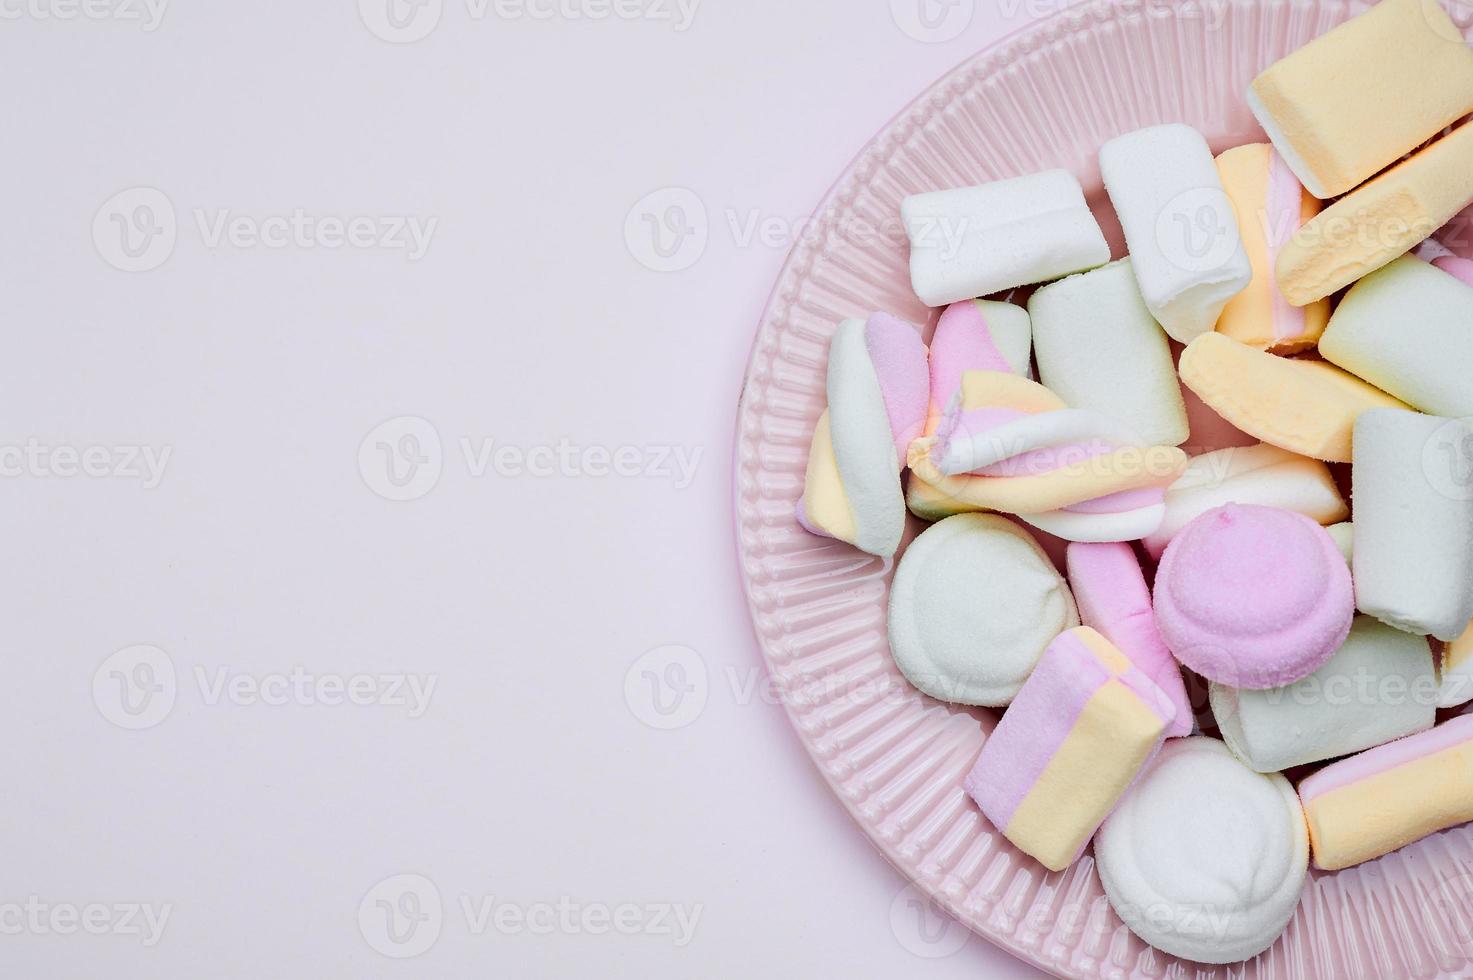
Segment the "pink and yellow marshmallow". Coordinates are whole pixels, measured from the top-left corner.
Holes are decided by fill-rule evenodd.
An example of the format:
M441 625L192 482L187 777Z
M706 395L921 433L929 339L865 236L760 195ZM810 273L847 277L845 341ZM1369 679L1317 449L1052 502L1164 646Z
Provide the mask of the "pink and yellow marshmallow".
M934 435L915 441L908 460L915 475L954 512L991 511L1013 514L1040 530L1070 541L1112 542L1137 540L1156 530L1165 514L1164 493L1186 467L1187 455L1173 446L1149 446L1127 426L1095 412L1071 409L1047 387L1014 375L995 371L968 371L963 377L961 393Z

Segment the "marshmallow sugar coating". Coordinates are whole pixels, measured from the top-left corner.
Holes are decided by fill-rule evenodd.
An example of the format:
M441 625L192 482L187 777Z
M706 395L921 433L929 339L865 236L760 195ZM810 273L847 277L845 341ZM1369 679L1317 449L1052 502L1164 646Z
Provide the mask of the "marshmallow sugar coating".
M1473 57L1460 32L1436 0L1385 0L1274 64L1256 78L1248 91L1249 106L1280 152L1313 195L1326 200L1356 187L1473 109Z
M1179 664L1162 639L1155 617L1150 594L1141 566L1131 546L1125 543L1071 543L1066 550L1066 570L1083 625L1095 630L1124 654L1170 700L1176 715L1167 732L1167 737L1180 737L1192 733L1194 715Z
M1352 461L1351 439L1356 418L1372 408L1406 408L1401 401L1329 363L1280 357L1247 346L1214 332L1196 339L1183 353L1178 366L1182 379L1208 406L1239 429L1263 441L1314 459L1344 463Z
M1403 411L1381 410L1364 413L1355 426L1356 453L1352 473L1352 497L1355 507L1353 560L1358 609L1404 631L1450 641L1458 639L1473 620L1473 494L1467 481L1473 472L1473 428L1462 422Z
M1281 251L1276 268L1280 288L1290 303L1302 306L1320 300L1381 268L1417 246L1473 202L1473 125L1466 124L1344 197L1301 227Z
M982 749L963 786L988 818L1013 844L1051 870L1059 872L1077 860L1096 830L1160 747L1176 711L1168 698L1124 655L1097 632L1086 627L1070 630L1053 641Z
M916 538L902 556L892 584L889 606L889 636L892 653L899 669L917 689L944 702L998 707L1011 703L1048 645L1061 632L1079 625L1078 611L1067 583L1029 532L999 515L963 514L938 522Z
M1404 256L1352 286L1338 306L1318 347L1322 357L1426 413L1453 417L1473 416L1473 288L1446 272L1413 256Z
M1317 869L1335 871L1373 860L1439 831L1473 820L1473 716L1460 716L1427 731L1379 747L1330 765L1305 779L1299 787Z
M1207 143L1199 132L1179 123L1141 129L1112 139L1102 147L1099 158L1103 180L1124 231L1135 275L1149 311L1172 338L1184 344L1213 328L1228 301L1251 284L1252 267L1239 235L1237 219Z
M1165 499L1166 514L1158 530L1142 541L1148 554L1158 560L1169 543L1187 525L1209 510L1231 503L1272 507L1303 514L1322 525L1333 525L1348 518L1350 510L1327 464L1268 444L1219 450L1192 458L1177 481L1168 488Z
M1215 683L1210 684L1210 704L1227 746L1249 767L1265 774L1351 754L1434 727L1436 695L1438 684L1430 646L1424 638L1401 632L1365 615L1355 620L1347 640L1331 659L1311 675L1289 686L1263 691L1239 690Z
M1087 204L1079 181L1066 170L1055 170L969 187L912 195L903 201L900 209L911 247L910 267L913 288L918 297L929 306L941 306L1055 278L1103 265L1110 259L1108 243Z
M1095 411L1126 424L1149 444L1178 446L1189 436L1186 408L1167 339L1142 298L1129 258L1038 289L1028 301L1040 380L1073 408Z
M1441 684L1436 705L1440 708L1454 708L1473 701L1473 623L1458 639L1446 644L1441 658L1440 671Z
M817 423L806 468L804 492L797 509L798 522L812 533L842 540L870 554L888 558L898 551L904 531L905 507L900 478L910 442L920 434L926 419L929 381L925 347L915 327L886 314L876 314L867 319L841 322L831 343L827 382L828 407Z
M1328 299L1302 308L1291 305L1278 288L1276 266L1278 256L1294 231L1321 211L1320 201L1307 193L1281 155L1269 144L1257 143L1232 148L1217 156L1217 165L1224 188L1236 213L1239 232L1254 274L1249 287L1229 301L1217 323L1217 331L1249 346L1287 355L1314 346L1324 329L1331 311Z
M1208 680L1236 688L1259 690L1288 685L1313 673L1343 645L1355 615L1351 574L1337 545L1324 528L1303 515L1277 509L1233 504L1208 512L1189 524L1168 546L1157 571L1154 608L1164 639L1177 658Z
M1304 818L1292 787L1282 775L1256 773L1238 761L1221 741L1195 736L1166 742L1156 759L1099 830L1094 842L1096 863L1107 899L1133 933L1167 954L1207 964L1236 963L1271 947L1292 918L1307 877L1309 848Z

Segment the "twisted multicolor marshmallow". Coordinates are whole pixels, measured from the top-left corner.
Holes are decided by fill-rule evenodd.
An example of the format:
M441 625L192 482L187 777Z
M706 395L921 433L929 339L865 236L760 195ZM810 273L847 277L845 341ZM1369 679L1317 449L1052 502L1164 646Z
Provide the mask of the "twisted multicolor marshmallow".
M980 300L966 300L949 306L941 315L929 348L930 382L930 403L925 432L926 436L934 435L950 405L959 398L964 374L975 370L1009 372L1020 376L1029 375L1032 346L1031 317L1026 310L1013 304ZM938 521L967 511L953 506L948 497L913 473L909 481L907 503L913 513L925 520Z
M910 442L921 432L927 415L929 381L925 347L915 326L879 312L866 320L852 319L840 324L831 345L827 383L828 407L815 428L807 468L804 493L796 509L799 523L812 533L842 540L879 557L893 556L899 548L904 530L905 509L900 480Z
M1156 530L1165 515L1164 491L1183 471L1188 457L1176 447L1147 446L1130 428L1096 413L1071 409L1049 389L1026 379L995 371L973 371L964 375L961 394L934 435L914 442L908 459L915 474L958 511L990 510L1013 514L1039 529L1070 541L1112 542L1136 540Z
M1303 307L1291 306L1278 287L1275 268L1279 253L1292 235L1322 210L1319 201L1307 193L1283 157L1268 143L1232 147L1217 157L1217 168L1237 216L1240 233L1254 273L1249 287L1229 301L1217 323L1217 330L1246 345L1285 355L1313 347L1324 330L1331 311L1328 299Z

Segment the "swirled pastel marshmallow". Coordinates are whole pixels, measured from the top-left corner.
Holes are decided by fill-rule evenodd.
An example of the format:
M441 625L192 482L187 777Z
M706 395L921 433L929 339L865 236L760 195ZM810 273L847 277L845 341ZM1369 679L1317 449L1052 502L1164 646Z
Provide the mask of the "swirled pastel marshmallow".
M913 289L923 302L934 308L1097 267L1110 260L1109 247L1088 205L1078 180L1066 170L1054 170L971 187L930 192L905 198L900 209L911 247L910 266Z
M1308 189L1322 200L1350 191L1473 109L1473 59L1458 29L1436 0L1385 0L1270 66L1254 80L1247 95L1250 108Z
M1179 446L1189 435L1186 408L1167 338L1145 304L1128 258L1038 289L1028 301L1041 381L1074 408L1093 411L1127 425L1150 444Z
M1461 417L1473 415L1473 308L1473 287L1433 265L1406 255L1354 285L1339 304L1319 344L1319 352L1327 360L1400 399L1416 409L1436 415Z
M1266 444L1254 446L1229 448L1191 458L1181 476L1166 492L1166 514L1158 530L1144 539L1146 552L1157 560L1180 529L1208 511L1230 503L1274 507L1301 513L1325 526L1344 520L1351 512L1327 464Z
M1175 657L1207 679L1234 688L1257 690L1286 686L1315 672L1345 643L1356 610L1350 571L1338 547L1323 527L1303 515L1277 509L1233 504L1210 511L1189 524L1169 545L1159 565L1155 589L1155 612L1164 638Z
M1359 414L1374 408L1405 408L1401 401L1342 370L1324 362L1286 358L1252 348L1219 333L1209 333L1192 342L1182 354L1178 367L1183 380L1208 406L1239 429L1263 441L1306 457L1332 462L1350 462L1352 429Z
M1072 543L1066 553L1068 578L1084 625L1093 628L1117 648L1168 697L1175 709L1175 716L1166 737L1186 736L1193 731L1193 712L1178 662L1165 644L1157 627L1149 588L1132 546L1124 543Z
M1239 235L1237 221L1206 140L1198 131L1180 123L1148 127L1119 136L1102 145L1099 158L1103 180L1122 227L1131 257L1131 265L1148 309L1170 337L1184 344L1214 327L1227 302L1250 284L1253 271Z
M1473 820L1473 715L1450 719L1432 730L1395 741L1331 765L1305 779L1299 786L1316 867L1326 871L1343 869L1383 856L1439 831Z
M948 408L960 398L963 375L971 370L1002 371L1024 376L1029 375L1031 368L1032 332L1029 314L1026 310L1013 304L980 300L967 300L950 305L941 315L929 348L930 380L930 404L925 435L933 436ZM907 486L907 503L913 513L925 520L936 521L965 511L951 507L947 498L912 472Z
M957 510L991 510L1015 514L1033 526L1069 541L1133 541L1155 530L1164 515L1163 489L1176 479L1187 461L1184 453L1173 447L1145 445L1128 427L1096 413L1070 409L1052 391L1036 383L1001 372L969 372L964 376L962 395L935 434L911 445L910 464L915 474Z
M1320 202L1306 191L1283 158L1270 144L1260 143L1231 148L1218 156L1216 162L1223 185L1236 213L1239 231L1254 274L1248 288L1229 301L1217 323L1217 331L1251 347L1287 354L1313 347L1324 329L1331 311L1328 300L1301 307L1291 305L1278 288L1275 263L1285 243L1303 223L1320 213Z
M915 327L887 314L875 314L867 320L848 320L839 325L831 344L827 383L828 408L818 421L810 449L803 496L798 505L798 522L811 532L845 541L868 553L888 558L898 550L904 530L905 506L900 480L909 443L923 430L928 407L929 375L925 348Z
M1215 683L1210 684L1210 704L1227 746L1247 765L1259 772L1272 772L1348 755L1434 727L1437 680L1430 647L1424 638L1400 632L1366 615L1356 618L1345 644L1317 671L1292 685L1261 691L1240 690Z
M1383 410L1365 413L1355 426L1355 460L1352 469L1352 499L1355 507L1353 560L1357 602L1360 610L1404 631L1452 642L1462 635L1473 618L1473 489L1473 428L1463 421L1433 417L1407 411Z
M1062 631L1079 625L1077 608L1067 583L1028 531L997 515L965 514L945 519L924 531L903 553L891 589L889 608L889 638L894 661L913 686L937 699L957 703L998 707L1011 703L1050 642Z
M1051 870L1061 871L1080 856L1093 834L1160 747L1176 713L1172 702L1129 659L1097 632L1084 626L1061 634L1049 647L986 743L963 785L987 817L1013 844Z
M1164 953L1207 964L1234 963L1254 956L1272 945L1292 918L1307 878L1309 845L1303 815L1291 784L1282 776L1256 773L1238 761L1221 741L1197 737L1171 740L1101 828L1095 839L1095 860L1108 901L1131 931Z

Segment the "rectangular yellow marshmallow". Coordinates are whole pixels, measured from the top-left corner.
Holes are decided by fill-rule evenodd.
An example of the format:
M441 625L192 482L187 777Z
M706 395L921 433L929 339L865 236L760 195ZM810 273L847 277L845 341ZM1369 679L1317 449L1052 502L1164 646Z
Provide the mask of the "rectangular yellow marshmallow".
M1473 52L1437 0L1386 0L1269 67L1250 86L1249 103L1264 128L1309 191L1321 199L1333 198L1359 185L1473 110Z
M1427 238L1473 202L1473 124L1466 124L1345 197L1303 226L1281 252L1276 270L1280 288L1291 303L1301 306L1317 301L1391 263Z

